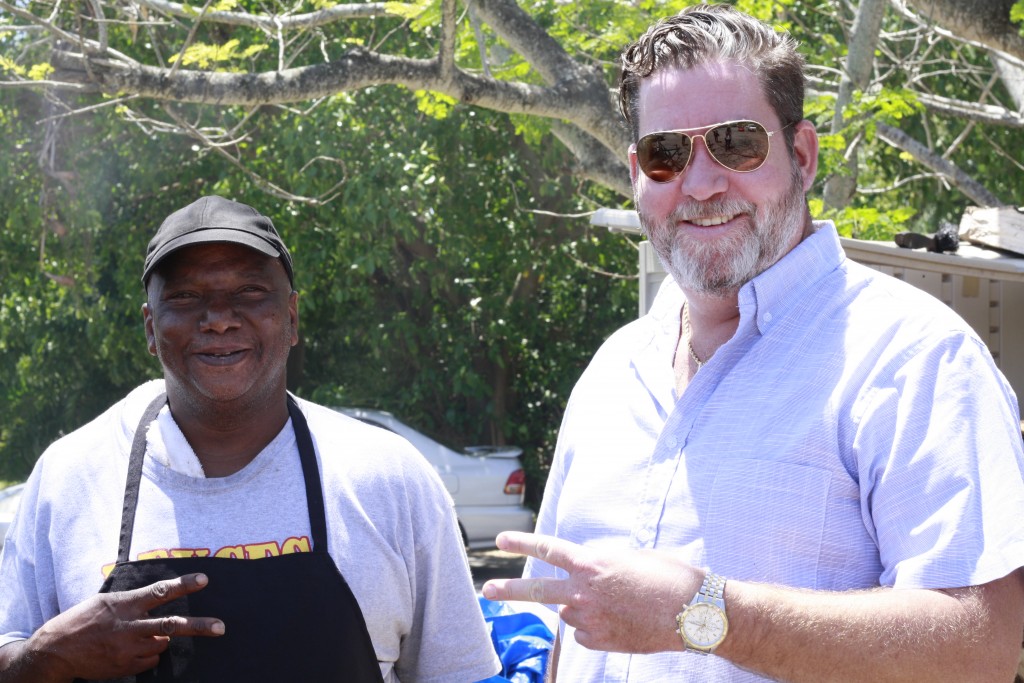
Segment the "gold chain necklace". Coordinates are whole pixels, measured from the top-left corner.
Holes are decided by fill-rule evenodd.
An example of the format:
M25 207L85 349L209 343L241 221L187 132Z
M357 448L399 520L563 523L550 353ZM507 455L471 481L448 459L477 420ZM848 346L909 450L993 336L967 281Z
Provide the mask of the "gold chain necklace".
M690 357L695 363L698 371L706 364L706 360L701 360L696 354L692 345L692 341L691 330L688 312L688 307L684 303L683 312L683 330L687 340L687 347Z

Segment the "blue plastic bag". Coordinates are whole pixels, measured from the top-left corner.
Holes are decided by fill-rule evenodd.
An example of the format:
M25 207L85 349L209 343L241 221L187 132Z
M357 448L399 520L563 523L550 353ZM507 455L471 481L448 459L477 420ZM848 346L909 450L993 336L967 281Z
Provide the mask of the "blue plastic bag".
M489 629L493 645L502 665L501 673L480 683L542 683L554 638L553 634L540 617L528 612L517 612L503 602L491 601L479 596L480 606Z

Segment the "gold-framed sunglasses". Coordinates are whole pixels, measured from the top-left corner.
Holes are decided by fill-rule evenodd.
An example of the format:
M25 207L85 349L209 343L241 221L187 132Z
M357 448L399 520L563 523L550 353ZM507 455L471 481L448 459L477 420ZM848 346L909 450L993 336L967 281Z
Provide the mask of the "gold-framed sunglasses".
M736 120L696 128L656 132L644 136L636 143L635 152L639 167L648 178L659 183L669 182L684 172L693 156L694 139L702 138L712 158L726 169L743 173L755 171L765 163L770 152L773 131L768 131L762 124L749 120ZM686 130L696 130L707 127L705 134L690 135Z

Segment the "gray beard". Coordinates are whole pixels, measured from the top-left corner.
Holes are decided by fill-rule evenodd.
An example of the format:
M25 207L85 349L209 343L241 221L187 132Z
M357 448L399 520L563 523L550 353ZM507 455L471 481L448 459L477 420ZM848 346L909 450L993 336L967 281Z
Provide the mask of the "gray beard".
M777 202L757 205L740 200L723 200L707 202L689 202L679 205L666 220L659 226L642 212L638 212L642 226L666 270L683 289L707 296L727 297L782 258L789 249L794 232L802 232L806 214L806 202L798 170L794 168L789 192ZM683 240L674 226L679 222L702 216L737 214L746 213L748 223L746 229L735 231L715 241Z

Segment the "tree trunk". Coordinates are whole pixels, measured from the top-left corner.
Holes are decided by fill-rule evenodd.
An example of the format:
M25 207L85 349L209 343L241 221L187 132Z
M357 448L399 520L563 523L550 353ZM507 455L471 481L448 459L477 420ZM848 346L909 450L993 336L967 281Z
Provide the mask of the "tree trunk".
M961 0L905 0L905 4L925 18L951 31L962 38L981 43L993 49L1007 53L1024 61L1024 37L1019 34L1019 26L1010 22L1010 11L1016 0L972 0L968 2Z
M1024 113L1024 65L1006 58L1000 52L990 52L990 58L996 70L999 74L1002 83L1012 98L1019 112Z
M863 90L869 85L874 65L874 54L878 40L882 21L888 4L888 0L861 0L856 14L851 42L848 51L844 76L840 84L831 130L833 134L841 132L845 126L844 111L851 101L855 90ZM823 199L826 207L839 209L849 205L857 185L858 142L848 142L846 173L834 175L826 182Z

